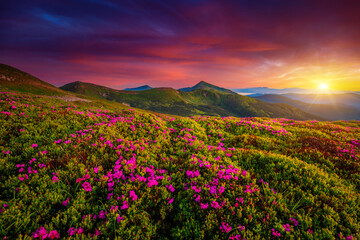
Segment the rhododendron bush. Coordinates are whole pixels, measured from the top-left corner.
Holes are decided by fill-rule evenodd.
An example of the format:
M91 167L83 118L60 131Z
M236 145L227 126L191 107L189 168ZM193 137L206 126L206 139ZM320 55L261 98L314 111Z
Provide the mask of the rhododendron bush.
M165 115L130 109L104 108L81 102L69 103L58 99L7 92L0 92L0 237L7 239L228 239L360 239L360 184L359 149L360 121L321 122L315 121L298 121L287 119L216 117L201 116L188 118Z

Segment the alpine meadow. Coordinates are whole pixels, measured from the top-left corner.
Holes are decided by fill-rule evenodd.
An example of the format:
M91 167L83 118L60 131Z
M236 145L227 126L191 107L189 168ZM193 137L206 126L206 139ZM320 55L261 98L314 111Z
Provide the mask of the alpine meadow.
M274 239L303 240L360 240L360 7L359 1L283 0L260 1L242 0L187 0L181 1L143 0L121 1L110 0L40 1L7 1L0 5L0 69L0 239L15 240L55 239L176 240L251 240Z

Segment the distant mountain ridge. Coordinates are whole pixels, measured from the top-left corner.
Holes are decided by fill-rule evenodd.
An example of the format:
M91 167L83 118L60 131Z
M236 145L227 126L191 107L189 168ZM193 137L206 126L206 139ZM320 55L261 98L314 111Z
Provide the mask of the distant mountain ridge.
M291 88L277 89L265 87L255 87L253 88L244 88L232 89L233 91L237 93L254 94L260 95L261 94L276 94L295 93L307 93L312 90L305 89L301 88Z
M360 94L349 92L350 93L332 94L287 94L283 95L294 100L298 100L304 102L314 104L331 104L342 105L346 107L354 107L360 110Z
M287 88L279 89L264 87L256 87L252 88L242 88L232 89L233 91L237 93L254 97L266 94L326 94L326 92L322 92L321 90L312 89L296 88ZM332 94L353 93L360 94L360 92L354 91L337 91L333 90L328 93Z
M211 84L204 81L202 81L191 87L181 88L177 90L179 90L185 92L190 92L196 90L202 89L213 90L228 93L232 94L236 94L236 93L228 89L219 87Z
M261 100L265 102L274 103L285 103L315 115L322 116L325 118L332 120L360 120L360 110L352 106L347 105L338 103L328 103L324 104L314 103L310 103L292 99L284 95L267 94L255 97L254 98Z
M148 85L144 85L142 86L141 86L133 88L126 88L122 90L129 91L141 91L151 89L153 88Z

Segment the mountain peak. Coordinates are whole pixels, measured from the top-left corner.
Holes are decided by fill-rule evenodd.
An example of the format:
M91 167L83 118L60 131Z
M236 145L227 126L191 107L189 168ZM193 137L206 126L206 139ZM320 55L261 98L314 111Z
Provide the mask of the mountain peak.
M212 90L219 91L224 93L237 94L232 91L228 89L219 87L204 81L201 81L192 87L189 87L178 89L185 92L188 92L200 89Z

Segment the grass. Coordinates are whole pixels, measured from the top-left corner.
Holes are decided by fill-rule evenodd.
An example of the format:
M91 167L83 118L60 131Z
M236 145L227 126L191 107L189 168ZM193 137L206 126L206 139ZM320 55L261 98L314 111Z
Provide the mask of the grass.
M0 92L0 237L11 239L59 238L64 239L271 239L343 239L359 239L360 195L359 141L360 121L346 121L326 122L254 117L243 118L198 116L194 117L178 117L130 108L115 102L94 99L90 102L66 102L59 99L18 92Z

